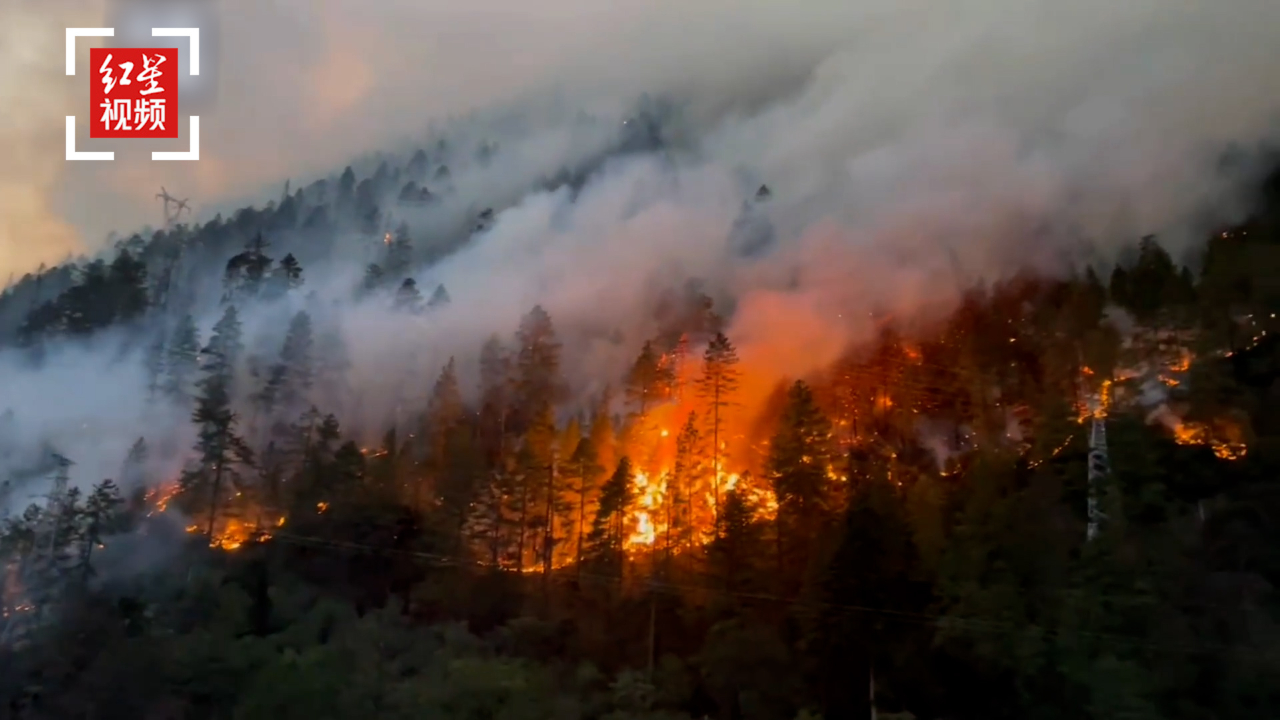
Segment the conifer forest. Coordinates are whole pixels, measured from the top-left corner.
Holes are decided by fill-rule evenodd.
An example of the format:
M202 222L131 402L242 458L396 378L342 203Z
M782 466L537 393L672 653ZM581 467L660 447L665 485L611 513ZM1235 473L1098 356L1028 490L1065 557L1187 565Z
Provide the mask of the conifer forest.
M468 178L502 162L507 142L446 130L404 153L381 153L237 211L113 238L109 248L14 278L0 296L0 342L7 374L78 372L62 389L0 410L0 717L17 719L278 720L441 718L445 720L1152 719L1280 717L1280 172L1264 173L1250 186L1248 212L1183 240L1134 236L1055 264L965 278L947 303L842 306L858 330L799 335L784 303L765 330L740 320L768 302L679 269L635 282L646 291L625 308L609 286L626 281L626 263L585 278L590 245L573 245L555 282L579 289L547 302L458 270L460 258L519 253L504 226L581 204L624 162L680 164L670 125L679 108L646 98L624 123L607 123L611 144L516 191L491 192ZM718 240L742 266L765 262L787 239L771 208L791 189L764 176L744 184ZM110 399L74 432L42 437L39 422L90 386Z

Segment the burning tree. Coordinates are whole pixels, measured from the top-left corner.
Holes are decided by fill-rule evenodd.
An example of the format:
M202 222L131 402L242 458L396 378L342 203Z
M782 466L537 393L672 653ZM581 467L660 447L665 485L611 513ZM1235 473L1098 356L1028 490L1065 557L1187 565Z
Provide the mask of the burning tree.
M711 437L713 506L716 517L714 534L718 534L723 449L722 434L724 411L733 404L732 397L738 388L740 373L737 367L739 361L735 348L723 333L717 333L704 352L702 376L699 385L699 394L708 407L708 419Z
M223 542L217 532L217 525L226 508L232 487L244 488L244 480L238 468L252 465L252 450L238 433L238 416L232 409L230 392L236 361L242 349L240 324L234 306L229 306L216 326L208 344L202 352L204 376L198 384L200 392L192 418L199 428L195 450L199 458L196 464L183 473L179 482L182 491L184 508L190 514L205 514L204 529L212 545ZM238 489L236 496L244 492Z

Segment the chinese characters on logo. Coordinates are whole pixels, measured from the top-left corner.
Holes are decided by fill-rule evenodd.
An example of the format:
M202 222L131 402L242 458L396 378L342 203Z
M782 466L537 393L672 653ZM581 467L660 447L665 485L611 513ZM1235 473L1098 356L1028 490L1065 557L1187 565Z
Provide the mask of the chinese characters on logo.
M92 48L90 52L90 63L94 76L90 92L90 138L175 138L179 137L177 49L172 48Z

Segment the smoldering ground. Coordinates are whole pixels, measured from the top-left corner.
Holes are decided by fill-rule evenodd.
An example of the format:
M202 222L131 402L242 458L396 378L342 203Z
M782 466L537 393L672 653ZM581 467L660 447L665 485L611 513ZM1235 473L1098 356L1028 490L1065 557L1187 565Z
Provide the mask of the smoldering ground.
M489 333L509 334L532 304L544 304L565 340L566 370L583 396L615 378L653 327L651 304L661 289L695 277L734 309L729 329L751 374L794 378L824 365L868 328L867 311L945 309L959 287L1028 265L1052 271L1152 231L1185 245L1207 208L1227 215L1242 208L1241 177L1220 174L1217 162L1228 143L1251 145L1270 136L1280 94L1270 50L1280 30L1280 7L1264 0L1104 3L991 0L948 8L922 2L700 3L697 10L667 2L515 4L499 0L477 3L242 3L220 4L223 44L219 105L206 121L201 162L186 165L136 161L66 167L58 135L41 132L62 108L46 110L47 122L6 127L4 143L28 148L4 178L38 201L21 201L26 219L3 242L12 248L42 223L66 218L92 238L151 218L156 185L193 197L207 210L245 198L275 197L282 179L328 172L371 149L413 148L432 119L456 128L478 127L501 148L487 168L459 169L454 213L495 205L496 223L462 251L417 276L424 289L443 281L455 302L445 311L410 320L387 311L385 300L349 301L358 261L308 267L308 281L353 351L352 385L360 389L360 422L384 423L407 387L425 389L448 356L466 364ZM84 482L111 473L137 436L171 433L173 425L121 410L142 393L133 375L115 374L109 393L86 379L75 393L60 393L62 373L100 379L103 366L93 353L47 349L60 372L14 366L2 399L36 427L69 437L87 414L129 431L101 446L102 468L83 462ZM579 106L615 127L641 91L675 99L683 114L668 130L674 150L606 163L580 193L528 191L534 180L607 147L612 134L567 131ZM728 239L743 202L763 182L774 192L763 212L773 227L773 245L749 258L733 252ZM10 0L3 12L61 36L61 27L26 0ZM266 325L286 310L245 307L246 326ZM517 134L483 119L499 112L526 120ZM206 334L218 311L212 302L199 311ZM69 5L91 26L95 8ZM8 85L19 93L29 80L19 73Z

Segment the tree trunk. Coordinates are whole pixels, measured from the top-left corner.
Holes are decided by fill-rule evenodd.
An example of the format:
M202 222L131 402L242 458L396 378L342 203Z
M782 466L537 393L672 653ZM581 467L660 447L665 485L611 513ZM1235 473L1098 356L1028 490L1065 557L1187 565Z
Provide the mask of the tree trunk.
M529 486L529 478L521 478L521 484L522 488L521 493L521 501L519 515L519 530L517 548L517 572L523 572L525 542L528 518L527 518Z
M226 453L223 449L219 454L219 460L214 475L211 491L211 499L208 519L207 524L207 533L211 545L214 544L214 531L218 508L222 477L226 459Z

